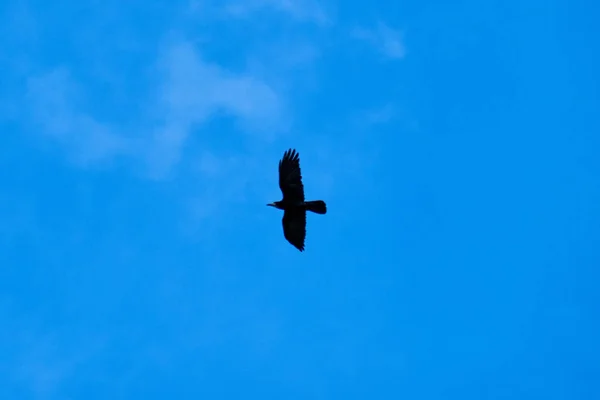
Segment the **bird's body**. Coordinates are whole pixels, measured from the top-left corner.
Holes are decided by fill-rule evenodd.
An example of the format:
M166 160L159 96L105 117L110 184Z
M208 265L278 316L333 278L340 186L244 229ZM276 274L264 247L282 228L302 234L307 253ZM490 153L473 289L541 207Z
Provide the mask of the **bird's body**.
M304 251L304 245L306 233L306 211L310 211L318 214L326 214L327 210L325 202L321 200L311 201L305 201L304 196L304 190L299 162L299 156L295 149L290 149L285 152L283 157L279 163L279 185L283 195L282 200L267 205L283 210L284 214L282 221L284 235L287 240L300 251Z

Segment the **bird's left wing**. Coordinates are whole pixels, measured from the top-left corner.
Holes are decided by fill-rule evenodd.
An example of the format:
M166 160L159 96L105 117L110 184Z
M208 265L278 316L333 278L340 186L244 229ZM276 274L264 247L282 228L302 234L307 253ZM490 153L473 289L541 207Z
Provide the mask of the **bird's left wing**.
M302 252L304 248L306 233L306 211L302 210L285 210L282 221L284 236L292 245Z

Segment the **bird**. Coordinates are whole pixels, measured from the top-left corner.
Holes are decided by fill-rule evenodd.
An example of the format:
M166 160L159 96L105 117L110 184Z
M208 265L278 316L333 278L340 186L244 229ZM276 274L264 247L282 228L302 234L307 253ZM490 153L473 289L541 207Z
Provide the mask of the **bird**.
M305 201L304 190L300 165L299 153L295 149L289 148L284 154L282 158L279 162L278 173L279 171L279 186L283 195L282 200L273 202L267 205L284 211L282 222L284 236L286 240L301 252L305 251L306 223L306 212L309 211L322 215L327 213L327 207L325 201L321 200Z

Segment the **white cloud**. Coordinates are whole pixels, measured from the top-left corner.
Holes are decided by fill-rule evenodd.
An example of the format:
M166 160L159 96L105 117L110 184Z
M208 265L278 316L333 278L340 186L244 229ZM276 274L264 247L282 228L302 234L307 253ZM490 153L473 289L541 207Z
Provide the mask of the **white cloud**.
M61 385L67 378L72 367L69 362L62 361L54 354L47 354L57 352L54 347L46 343L42 344L36 343L30 348L28 348L15 369L15 378L27 385L34 394L40 397L46 397L53 396L59 389Z
M170 44L161 56L159 63L165 77L158 91L156 109L157 113L162 116L162 123L156 130L153 138L150 159L155 168L153 172L161 175L180 159L183 147L194 129L216 114L222 114L235 117L247 131L259 132L262 138L268 139L276 127L284 126L285 122L282 99L271 87L264 82L247 74L235 74L204 60L191 43L183 41Z
M390 102L381 107L367 111L365 117L367 124L374 125L386 123L393 119L396 113L394 106Z
M398 31L391 28L387 25L381 22L380 21L374 29L370 29L358 28L353 31L353 36L356 38L371 44L387 57L395 59L400 59L405 57L406 51L402 38L402 34Z
M331 22L329 17L321 5L316 0L240 0L230 3L224 7L227 14L239 17L248 17L250 14L259 10L273 10L285 14L298 21L308 21L323 25L328 24Z
M49 329L38 319L33 315L21 312L18 305L9 297L0 296L0 322L4 328L0 332L0 350L3 356L0 366L0 371L4 380L15 384L23 389L34 398L64 398L61 392L76 376L81 365L88 365L103 348L105 341L101 336L73 334L73 328L65 330Z
M66 68L59 68L29 79L27 87L27 100L36 129L63 145L78 163L86 165L109 161L118 156L128 156L142 162L148 167L150 175L156 178L164 177L181 159L183 150L194 130L213 117L219 115L229 116L236 119L243 131L257 133L262 140L272 139L274 132L283 130L287 123L281 96L263 81L245 73L233 73L216 64L205 61L190 42L181 40L169 43L158 56L158 84L153 98L146 100L145 107L149 115L138 115L133 130L149 132L133 138L131 134L120 132L108 123L101 122L81 106L87 100L83 88L78 86Z
M26 98L30 107L32 122L44 134L53 138L68 148L77 163L86 164L105 161L128 151L128 142L122 137L114 133L111 128L97 120L84 110L76 106L78 98L81 98L81 94L65 68L59 68L41 75L32 77L28 80Z

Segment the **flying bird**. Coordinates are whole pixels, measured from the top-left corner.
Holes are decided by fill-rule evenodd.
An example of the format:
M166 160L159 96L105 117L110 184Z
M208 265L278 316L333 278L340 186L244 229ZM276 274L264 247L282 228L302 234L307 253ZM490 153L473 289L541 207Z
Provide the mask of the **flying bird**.
M310 211L318 214L326 214L327 211L326 204L323 200L309 201L305 201L300 165L299 154L295 149L289 149L284 153L283 157L279 162L279 186L283 196L282 200L267 204L267 206L271 206L284 211L282 221L284 237L295 247L302 252L304 250L306 231L306 211Z

